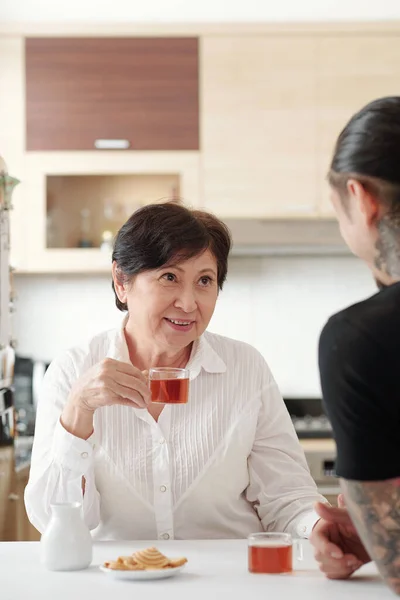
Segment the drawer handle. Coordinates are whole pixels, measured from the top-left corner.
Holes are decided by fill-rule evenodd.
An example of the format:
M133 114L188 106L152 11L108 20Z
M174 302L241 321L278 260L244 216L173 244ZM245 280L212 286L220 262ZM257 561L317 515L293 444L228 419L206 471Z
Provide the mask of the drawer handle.
M130 143L129 140L123 139L95 139L94 145L96 149L126 149L130 147Z

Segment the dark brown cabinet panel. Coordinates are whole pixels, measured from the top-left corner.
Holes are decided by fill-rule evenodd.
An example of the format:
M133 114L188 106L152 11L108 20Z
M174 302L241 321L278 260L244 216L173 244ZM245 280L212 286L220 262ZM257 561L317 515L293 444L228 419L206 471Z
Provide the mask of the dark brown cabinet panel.
M27 38L26 43L26 90L27 150L93 150L97 139L127 140L132 150L196 150L199 146L198 38Z

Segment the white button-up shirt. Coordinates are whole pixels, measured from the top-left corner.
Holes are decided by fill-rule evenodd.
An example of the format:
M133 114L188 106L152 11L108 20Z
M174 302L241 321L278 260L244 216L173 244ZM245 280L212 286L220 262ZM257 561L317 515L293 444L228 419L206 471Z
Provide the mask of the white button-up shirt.
M148 539L241 538L258 531L286 531L301 537L307 537L318 518L313 509L314 502L323 499L317 492L286 408L266 362L254 348L244 343L206 332L194 345L188 365L190 372L189 400L187 405L166 405L157 422L146 410L117 405L104 407L95 412L93 435L86 441L67 432L60 423L60 416L74 381L93 365L107 357L130 362L123 327L97 335L85 346L74 348L53 362L46 373L38 407L30 476L25 495L26 508L30 520L39 531L43 531L50 518L52 502L82 502L84 518L96 539ZM86 481L84 496L81 488L83 475Z

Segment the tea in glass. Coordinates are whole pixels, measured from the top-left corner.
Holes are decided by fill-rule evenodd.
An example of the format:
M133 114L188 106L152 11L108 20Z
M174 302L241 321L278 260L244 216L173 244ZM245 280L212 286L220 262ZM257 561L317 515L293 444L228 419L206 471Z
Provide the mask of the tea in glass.
M151 368L149 374L151 397L152 402L166 404L186 404L188 401L189 387L189 372L187 369L169 368L160 368Z
M248 568L251 573L287 573L293 571L293 542L290 534L280 533L257 533L249 536L248 541Z

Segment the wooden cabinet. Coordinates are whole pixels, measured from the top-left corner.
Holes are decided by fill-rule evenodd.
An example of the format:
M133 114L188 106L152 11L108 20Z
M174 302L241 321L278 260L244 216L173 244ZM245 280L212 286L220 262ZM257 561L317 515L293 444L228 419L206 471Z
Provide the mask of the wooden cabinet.
M29 521L26 512L24 502L24 491L28 482L29 474L29 465L18 472L14 471L14 447L9 447L0 447L0 541L38 541L40 538L40 534Z
M202 92L201 96L204 206L223 217L307 217L315 215L317 210L316 148L317 135L315 86L317 41L313 36L275 35L256 35L252 36L207 36L202 41L201 59L202 69Z
M223 218L276 219L330 218L333 214L325 179L336 138L351 115L369 101L380 96L400 93L400 27L371 24L363 26L227 26L192 28L125 29L124 34L143 37L74 37L94 33L88 29L61 32L72 37L23 38L21 34L0 36L0 107L2 122L2 149L10 169L23 183L16 189L11 223L12 263L20 272L108 272L110 257L99 251L99 235L93 237L93 248L76 248L77 214L88 205L95 222L108 198L119 203L118 195L128 198L127 204L147 203L177 191L188 205L205 207ZM50 220L64 224L64 211L52 215L54 193L65 210L65 239L49 240ZM97 139L128 140L130 147L126 152L99 151L94 148ZM105 27L99 35L119 35L118 30ZM132 182L132 194L124 192ZM80 183L90 183L90 192ZM95 216L97 197L99 214ZM92 185L97 177L100 186Z
M198 38L76 38L65 38L27 38L26 43L26 115L27 123L26 146L28 150L94 150L97 140L121 140L134 150L198 150Z
M400 95L400 34L389 34L363 35L334 35L321 37L318 42L317 92L318 160L317 180L318 184L318 195L321 200L321 215L329 215L333 212L329 199L329 191L325 179L331 160L336 139L351 116L369 102L380 97L390 95Z
M19 272L34 273L82 273L109 272L111 268L111 252L100 250L100 234L103 229L111 230L113 235L133 211L141 206L162 200L172 199L175 189L184 200L193 207L200 206L200 160L198 152L95 152L60 152L29 152L26 157L26 172L24 181L25 221L29 234L26 239L26 261L18 267ZM77 247L82 233L92 241L92 247ZM88 219L87 228L82 223L82 211L86 211ZM111 207L114 214L108 215Z

